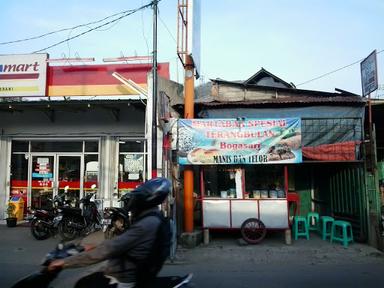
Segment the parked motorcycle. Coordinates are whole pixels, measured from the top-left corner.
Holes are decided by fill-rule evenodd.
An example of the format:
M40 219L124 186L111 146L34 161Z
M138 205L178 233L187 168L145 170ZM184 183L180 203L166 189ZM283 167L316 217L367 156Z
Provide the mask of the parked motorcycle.
M58 277L60 270L52 271L48 271L47 266L54 260L59 259L63 259L81 252L84 251L84 247L73 243L65 245L59 243L56 248L52 251L48 253L43 261L41 270L30 275L20 280L10 288L44 288L49 287L49 285L54 279ZM187 287L190 282L193 275L191 273L181 277L177 276L163 277L158 277L155 282L154 287L159 288L178 288ZM116 287L116 284L108 284L112 287Z
M101 216L97 208L96 203L92 199L95 193L88 193L84 198L80 200L80 204L83 208L73 207L63 207L58 210L62 218L58 225L58 229L59 233L63 240L72 240L79 236L86 235L95 231L101 228Z
M121 234L127 229L128 229L131 223L131 215L129 211L125 207L130 198L128 193L122 196L119 201L123 203L123 207L109 207L104 209L103 222L103 230L105 239L110 239L117 235Z
M382 206L381 209L381 236L384 237L384 206Z
M65 194L56 195L52 201L52 209L41 209L31 210L30 227L31 233L35 239L40 240L44 240L56 234L57 232L58 225L62 218L58 211L59 208L70 204L65 199Z

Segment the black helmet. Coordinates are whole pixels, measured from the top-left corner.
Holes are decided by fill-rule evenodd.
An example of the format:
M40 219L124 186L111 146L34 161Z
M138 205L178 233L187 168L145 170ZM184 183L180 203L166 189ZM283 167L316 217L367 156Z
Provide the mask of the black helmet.
M140 211L154 207L162 203L167 197L171 190L171 184L169 180L165 178L159 177L147 181L135 189L131 192L124 194L120 200L124 202L124 208L130 211Z

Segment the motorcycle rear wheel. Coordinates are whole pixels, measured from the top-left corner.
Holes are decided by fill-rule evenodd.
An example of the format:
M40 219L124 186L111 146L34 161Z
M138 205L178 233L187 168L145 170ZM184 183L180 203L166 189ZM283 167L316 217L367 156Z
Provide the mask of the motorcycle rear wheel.
M125 230L126 225L125 220L124 218L120 217L116 217L116 218L112 220L112 222L107 228L104 233L105 240L106 239L111 239L116 236L122 234Z
M31 222L30 226L31 230L31 233L35 239L40 240L44 240L49 238L51 233L50 232L50 228L45 225L45 224L41 222L37 219L33 219Z
M78 231L73 227L69 224L75 222L75 219L71 217L64 217L58 225L58 230L60 235L63 240L68 241L72 240L76 238L78 234Z
M108 226L104 232L104 238L107 239L112 239L115 235L114 230L116 229L112 226Z

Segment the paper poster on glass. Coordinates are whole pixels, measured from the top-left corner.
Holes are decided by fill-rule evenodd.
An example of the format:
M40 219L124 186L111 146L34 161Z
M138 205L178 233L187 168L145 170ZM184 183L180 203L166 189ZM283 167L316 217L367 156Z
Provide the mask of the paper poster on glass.
M234 119L179 119L178 124L178 163L182 165L201 165L224 164L265 164L288 163L298 163L302 162L301 138L301 118L285 118L255 119L247 118L242 120Z
M141 181L143 176L144 160L143 155L139 154L128 154L124 156L124 171L129 174L128 175L128 180L139 180Z
M49 160L49 158L42 157L38 157L36 163L34 163L34 168L33 166L34 171L32 173L32 177L35 178L52 178L53 176L50 163Z

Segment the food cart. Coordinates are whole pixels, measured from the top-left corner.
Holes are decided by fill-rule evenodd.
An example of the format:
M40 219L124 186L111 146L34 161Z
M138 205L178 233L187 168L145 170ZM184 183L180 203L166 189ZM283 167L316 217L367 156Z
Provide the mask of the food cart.
M179 165L200 165L200 171L199 180L200 184L202 211L202 222L203 228L212 229L240 229L243 239L250 243L258 243L265 237L267 229L289 229L288 203L287 199L288 185L288 164L302 162L301 147L301 126L299 118L283 118L277 119L180 119L178 125L179 153Z

